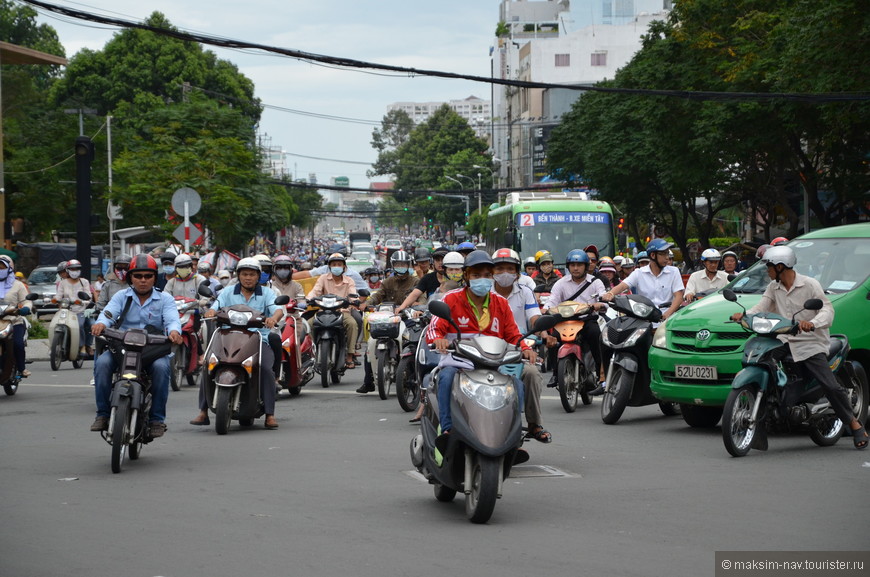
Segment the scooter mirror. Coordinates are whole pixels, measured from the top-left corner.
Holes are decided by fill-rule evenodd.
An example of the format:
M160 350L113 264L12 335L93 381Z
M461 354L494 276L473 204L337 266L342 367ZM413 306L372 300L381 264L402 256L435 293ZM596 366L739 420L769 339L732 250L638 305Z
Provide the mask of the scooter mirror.
M821 299L808 299L804 304L804 309L809 310L815 311L819 310L823 307L823 303Z
M736 302L737 300L737 296L732 289L724 289L722 293L724 298L729 301L732 302Z
M561 320L554 315L541 315L535 322L532 328L532 333L544 331L548 330L554 327Z
M36 300L40 298L40 295L37 293L30 293L26 295L25 299L28 300Z
M291 301L290 300L289 296L285 295L279 295L275 300L275 305L282 306L287 304Z
M362 297L366 297L370 296L371 292L367 289L359 289L358 291L358 295Z
M202 282L197 289L197 293L202 296L211 298L214 297L214 293L208 283L209 282Z
M451 314L449 305L448 305L442 301L436 301L429 302L428 306L428 310L434 315L440 318L447 320L451 320Z
M78 298L82 300L90 300L92 296L88 293L84 291L78 291L77 294Z

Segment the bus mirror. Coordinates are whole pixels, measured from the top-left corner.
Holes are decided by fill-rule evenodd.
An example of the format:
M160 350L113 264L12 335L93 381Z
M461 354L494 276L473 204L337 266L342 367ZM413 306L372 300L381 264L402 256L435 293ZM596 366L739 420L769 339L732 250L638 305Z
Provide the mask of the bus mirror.
M516 241L516 235L515 231L507 231L504 235L504 242L503 246L513 248Z

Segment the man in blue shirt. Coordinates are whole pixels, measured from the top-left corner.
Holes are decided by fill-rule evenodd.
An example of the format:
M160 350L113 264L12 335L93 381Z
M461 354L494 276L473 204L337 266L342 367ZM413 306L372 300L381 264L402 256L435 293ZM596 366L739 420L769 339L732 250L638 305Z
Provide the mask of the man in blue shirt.
M154 287L157 275L157 264L154 258L146 254L138 254L130 263L126 279L131 286L116 293L105 307L91 331L93 335L99 336L107 326L113 326L119 330L138 328L168 334L170 341L176 344L182 344L180 320L173 297L161 292ZM164 423L170 376L169 355L155 359L149 366L144 367L152 378L152 407L149 419L151 436L155 438L162 436L167 429ZM107 430L111 408L110 403L112 384L112 376L118 366L113 354L107 350L96 359L94 365L94 379L97 417L89 430L94 431Z
M219 309L239 304L245 305L270 316L265 321L265 328L251 329L259 331L264 344L260 360L260 393L264 403L265 421L265 429L278 429L278 423L274 416L275 398L277 385L272 369L276 355L281 355L280 350L274 351L269 345L269 332L283 316L283 307L275 306L276 293L268 287L259 285L261 270L260 262L253 258L245 258L240 260L236 268L238 282L221 291L209 310L205 314L206 318L214 317ZM200 413L189 424L203 426L209 425L208 406L206 401L204 383L201 382L199 396Z

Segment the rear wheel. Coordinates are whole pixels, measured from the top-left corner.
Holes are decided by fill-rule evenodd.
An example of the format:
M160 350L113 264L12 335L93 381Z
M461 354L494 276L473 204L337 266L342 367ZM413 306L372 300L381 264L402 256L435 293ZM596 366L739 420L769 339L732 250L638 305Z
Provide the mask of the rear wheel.
M83 366L84 360L83 358L79 357L72 361L72 364L75 369L79 369Z
M233 407L233 389L228 387L220 387L218 391L216 409L216 418L215 429L217 434L222 435L227 434L232 417Z
M407 412L416 411L419 406L420 400L420 389L416 381L416 376L413 356L408 356L401 359L398 365L396 373L396 393L398 401L403 410Z
M743 457L750 451L753 438L757 431L758 423L750 423L753 408L757 397L761 393L756 385L746 385L731 391L724 407L721 427L726 450L734 457Z
M129 412L130 401L129 397L121 397L117 406L113 409L114 413L114 419L113 428L111 432L112 437L111 466L112 472L116 474L122 471L123 462L127 453L127 440L129 433L129 420L130 416Z
M185 379L185 368L187 364L187 353L186 348L182 345L175 345L175 354L173 358L173 369L171 381L171 386L173 391L179 391L182 383Z
M868 398L870 398L870 387L864 367L858 361L850 361L855 371L855 377L848 380L846 384L846 393L855 418L863 425L868 418ZM841 374L846 375L845 371L841 371Z
M809 429L810 437L817 446L831 446L837 443L842 436L844 431L844 425L840 419L832 414L819 416L811 421Z
M53 371L58 371L64 356L63 344L65 335L65 333L61 331L62 332L55 332L52 338L50 349L50 366Z
M133 437L130 442L128 448L128 452L130 460L136 460L139 458L144 439L144 428L149 425L141 418L142 413L141 411L137 413L138 417L135 427L131 427L131 436Z
M472 485L469 492L466 496L466 515L472 523L484 523L488 521L493 513L497 498L500 468L498 459L476 455L473 460L471 478Z
M330 361L332 354L332 343L328 341L321 344L322 345L318 348L320 355L319 364L321 379L322 388L329 388L330 370Z
M20 382L19 378L13 375L8 382L3 385L4 392L8 396L12 396L16 394Z
M601 408L602 421L606 424L615 424L620 418L628 404L635 375L627 371L620 366L616 366L613 370L611 376L611 382L609 382L603 396Z
M694 428L714 428L718 424L723 412L723 407L711 407L682 404L680 406L682 416L687 425Z
M564 410L569 413L575 412L578 402L579 385L576 373L576 367L577 359L571 355L558 360L557 367L557 380L560 399Z

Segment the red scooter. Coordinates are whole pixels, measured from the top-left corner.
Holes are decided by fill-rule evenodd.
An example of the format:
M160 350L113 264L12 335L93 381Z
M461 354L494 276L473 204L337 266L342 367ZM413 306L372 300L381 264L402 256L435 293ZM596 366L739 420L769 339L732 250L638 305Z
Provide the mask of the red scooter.
M286 305L282 335L282 359L278 381L281 387L287 390L291 396L298 396L303 386L315 376L315 347L306 321L298 314L306 308L304 303L299 304L296 300L292 300Z
M199 326L199 318L200 314L198 301L192 298L179 296L175 297L176 307L180 316L181 330L183 341L182 345L173 345L173 368L171 378L172 391L180 391L181 383L186 379L189 386L198 385L196 379L199 374L199 362L201 346Z

